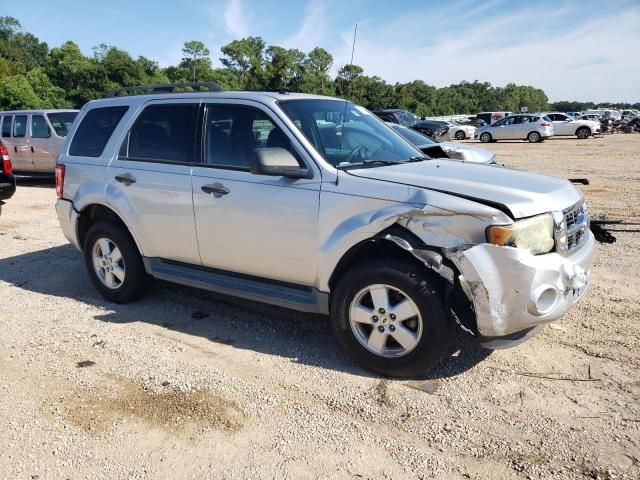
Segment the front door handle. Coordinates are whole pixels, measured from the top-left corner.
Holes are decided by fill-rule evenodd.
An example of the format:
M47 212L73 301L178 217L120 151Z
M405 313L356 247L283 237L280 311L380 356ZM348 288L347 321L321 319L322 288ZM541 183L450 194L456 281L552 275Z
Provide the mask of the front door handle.
M29 147L31 148L31 152L34 153L34 147L33 146Z
M220 198L220 197L229 193L229 189L222 184L215 182L217 183L203 185L201 188L202 191L208 194L212 194L216 198Z
M14 152L17 153L18 151L17 146L14 146Z
M122 183L126 186L128 186L136 182L136 178L134 177L129 173L127 173L120 175L116 175L115 178L116 181Z

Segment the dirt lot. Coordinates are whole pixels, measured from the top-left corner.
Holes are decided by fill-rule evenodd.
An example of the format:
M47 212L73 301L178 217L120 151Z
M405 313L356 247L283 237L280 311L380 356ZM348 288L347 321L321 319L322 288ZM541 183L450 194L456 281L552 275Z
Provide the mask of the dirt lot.
M121 306L105 303L88 282L79 254L62 238L53 209L55 193L51 186L27 185L8 202L0 220L0 452L0 479L348 478L588 478L640 478L640 233L619 232L617 244L598 246L590 293L569 315L520 348L490 353L465 345L428 375L425 392L406 381L386 380L369 375L341 357L323 319L157 283L150 295L136 304ZM518 142L491 144L504 164L567 177L589 177L593 184L584 188L592 212L640 220L640 135L618 135L595 140L553 139L539 145Z

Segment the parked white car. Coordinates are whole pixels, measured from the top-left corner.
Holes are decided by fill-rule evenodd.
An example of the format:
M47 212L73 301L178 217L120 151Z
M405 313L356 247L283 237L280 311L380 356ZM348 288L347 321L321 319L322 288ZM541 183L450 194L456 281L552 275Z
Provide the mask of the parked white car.
M566 114L558 112L551 112L547 113L542 113L551 119L553 123L554 135L557 136L575 136L580 139L585 139L600 132L601 127L600 122L584 119L576 119Z
M464 125L454 120L445 122L449 125L448 135L450 139L462 140L467 139L473 139L476 127L469 125Z

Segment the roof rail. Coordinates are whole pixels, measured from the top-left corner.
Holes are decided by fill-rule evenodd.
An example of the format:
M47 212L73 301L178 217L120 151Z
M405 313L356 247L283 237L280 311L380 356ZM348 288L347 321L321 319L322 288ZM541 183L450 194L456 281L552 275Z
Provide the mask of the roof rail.
M224 90L215 82L180 82L182 83L160 84L151 84L139 86L125 87L118 88L108 93L104 98L109 98L121 96L125 96L139 94L162 93L189 93L187 92L174 92L175 89L180 89L191 88L191 91L199 91L220 92Z

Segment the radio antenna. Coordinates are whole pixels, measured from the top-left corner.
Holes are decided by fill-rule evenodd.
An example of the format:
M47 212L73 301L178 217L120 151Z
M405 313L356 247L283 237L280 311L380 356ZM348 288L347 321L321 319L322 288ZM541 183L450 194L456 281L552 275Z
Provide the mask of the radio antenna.
M344 138L344 125L346 118L346 113L348 102L345 97L345 103L343 117L342 121L343 123L341 136L340 141L340 156L342 152L342 146ZM358 25L356 22L354 29L354 33L352 46L352 50L350 62L350 66L354 67L353 66L353 62L357 35L357 29ZM339 183L339 175L340 169L338 168L336 174L336 178L335 183L336 187ZM351 82L350 82L348 86L350 91ZM345 94L347 93L345 90Z

